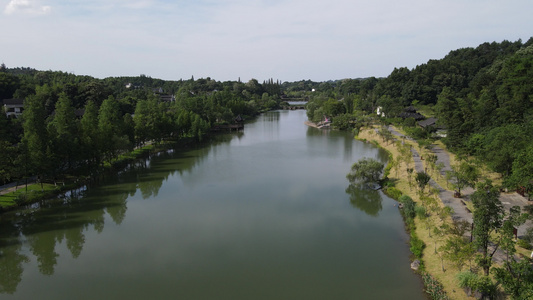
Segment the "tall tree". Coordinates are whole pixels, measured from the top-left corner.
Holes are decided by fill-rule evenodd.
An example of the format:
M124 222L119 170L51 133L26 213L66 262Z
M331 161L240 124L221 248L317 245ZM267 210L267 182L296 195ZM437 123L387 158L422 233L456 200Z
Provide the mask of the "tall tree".
M99 133L98 128L98 110L95 103L93 101L89 101L86 105L84 114L80 122L80 132L83 156L84 159L89 162L89 167L90 169L99 165L101 158L100 159L101 147L101 142Z
M477 185L477 190L472 194L471 198L474 205L473 222L473 230L474 244L481 252L478 257L477 262L484 271L485 275L489 276L489 271L492 264L492 258L499 247L500 241L493 241L494 233L502 227L504 214L503 207L499 199L500 192L488 179L484 182ZM494 244L494 249L489 250L490 244Z
M474 187L480 175L478 169L473 165L465 161L461 161L460 163L452 165L451 177L453 180L453 185L459 194L460 195L462 189L466 187Z
M101 140L102 149L105 159L110 159L118 154L118 150L123 146L120 144L122 136L122 123L123 119L121 115L120 116L119 104L114 97L111 96L104 100L100 108L98 119L98 130Z
M45 105L48 94L43 88L37 87L36 95L28 97L25 102L25 109L23 113L23 118L24 122L23 126L24 130L24 135L22 141L27 152L25 156L28 160L31 170L42 178L49 169L49 164L50 162L48 157L49 147L49 140L46 128L46 114Z
M78 129L78 124L76 119L75 112L70 99L65 93L61 93L58 100L52 121L48 125L49 136L53 145L52 149L53 149L59 169L63 169L65 166L70 169L76 159L79 152Z

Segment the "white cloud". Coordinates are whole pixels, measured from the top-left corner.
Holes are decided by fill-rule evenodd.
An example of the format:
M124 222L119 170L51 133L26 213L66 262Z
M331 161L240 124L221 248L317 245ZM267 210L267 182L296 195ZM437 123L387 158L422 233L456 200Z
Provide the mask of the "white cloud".
M4 13L9 15L10 14L20 13L31 14L35 14L42 15L47 14L51 12L51 6L41 5L38 1L22 0L11 0L4 9Z

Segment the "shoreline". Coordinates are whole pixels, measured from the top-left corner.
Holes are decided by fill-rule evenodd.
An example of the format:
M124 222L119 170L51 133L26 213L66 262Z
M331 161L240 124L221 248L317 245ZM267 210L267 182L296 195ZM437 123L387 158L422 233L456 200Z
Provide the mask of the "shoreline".
M304 122L304 124L310 127L317 128L318 128L317 124L312 122L308 120Z
M456 272L449 267L449 270L442 272L441 259L438 254L434 252L435 239L431 236L430 232L418 218L415 218L415 233L417 237L425 243L426 247L424 248L422 257L420 260L424 265L424 271L413 270L416 274L420 275L423 284L422 276L424 272L437 279L442 285L445 292L449 299L455 299L459 300L472 298L467 296L458 285L455 279ZM387 143L379 138L375 132L374 127L363 127L355 138L360 141L375 144L376 146L386 150L394 158L398 157L400 154L394 142ZM415 188L411 188L407 180L408 176L406 168L399 168L390 171L388 178L396 181L395 188L404 194L412 198L418 205L422 202ZM445 205L439 200L439 207ZM407 223L405 223L407 231ZM414 165L414 162L409 163Z

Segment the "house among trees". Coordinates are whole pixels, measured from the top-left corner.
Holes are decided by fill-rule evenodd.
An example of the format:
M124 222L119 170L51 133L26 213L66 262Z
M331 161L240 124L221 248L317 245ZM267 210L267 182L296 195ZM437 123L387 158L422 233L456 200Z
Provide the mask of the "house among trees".
M425 130L429 130L434 129L435 131L435 135L439 137L446 137L446 131L445 127L439 124L438 123L438 119L433 117L428 118L428 119L417 122L418 125Z
M432 117L425 120L420 121L419 120L418 125L424 129L428 129L430 127L435 127L438 119Z
M168 94L164 94L164 90L160 87L158 88L153 88L152 90L154 94L159 96L161 101L164 102L172 102L176 101L176 99L174 95Z
M420 121L425 119L425 118L422 114L418 113L414 107L412 106L408 106L410 107L405 108L404 112L400 113L398 116L401 118L405 119L410 118L414 118L416 122L417 121Z
M3 101L3 105L4 111L7 117L13 117L11 116L17 117L21 115L24 109L24 100L22 99L4 99Z
M176 101L176 99L174 95L165 94L161 94L159 95L161 100L161 101L166 102L172 102Z

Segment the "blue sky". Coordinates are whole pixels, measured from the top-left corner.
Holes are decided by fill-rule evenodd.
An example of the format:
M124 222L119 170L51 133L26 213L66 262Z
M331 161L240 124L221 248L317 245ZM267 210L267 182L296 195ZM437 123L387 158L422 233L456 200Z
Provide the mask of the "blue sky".
M271 78L287 81L306 79L318 81L375 76L387 76L396 67L413 68L432 59L441 59L451 50L466 47L475 47L484 42L527 40L533 36L533 0L375 0L371 1L345 0L316 1L312 0L186 0L171 1L149 0L0 0L0 60L9 67L31 67L42 70L58 70L101 78L112 76L136 76L141 74L168 80L209 77L220 81L255 78L261 81Z

